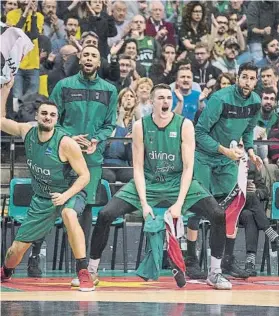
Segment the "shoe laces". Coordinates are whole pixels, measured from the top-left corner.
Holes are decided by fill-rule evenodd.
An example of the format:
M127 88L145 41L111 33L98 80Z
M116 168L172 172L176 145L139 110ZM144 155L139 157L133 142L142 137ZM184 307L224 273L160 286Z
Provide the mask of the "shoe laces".
M215 275L217 282L219 281L224 282L228 282L230 281L226 278L224 276L222 273L218 273Z

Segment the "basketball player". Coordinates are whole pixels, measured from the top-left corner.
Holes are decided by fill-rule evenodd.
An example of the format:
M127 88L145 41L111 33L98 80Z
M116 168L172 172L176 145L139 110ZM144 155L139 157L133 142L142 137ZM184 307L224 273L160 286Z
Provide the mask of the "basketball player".
M9 84L5 84L1 90L1 130L15 136L21 136L24 140L27 162L31 176L34 194L25 220L20 227L12 246L8 249L4 263L1 269L1 282L10 280L15 267L20 263L24 254L33 242L45 237L53 227L57 218L61 216L66 227L70 244L76 259L77 269L81 291L94 291L94 285L90 274L87 269L88 264L86 259L84 234L78 222L78 217L83 211L87 194L83 190L89 181L90 175L80 148L76 142L54 127L58 118L58 111L55 104L47 100L39 105L36 116L38 127L34 127L27 123L19 123L5 118L6 110L6 101L13 83L13 78Z
M201 216L207 217L212 222L212 262L210 275L207 280L208 284L217 289L231 289L232 285L227 279L222 276L220 267L225 241L225 220L224 213L216 201L207 191L203 189L197 181L192 179L195 145L193 125L189 120L171 112L172 104L172 95L170 87L164 84L160 84L152 88L151 97L153 108L153 113L136 122L133 128L133 155L134 179L124 186L109 202L99 214L93 233L90 257L90 267L89 272L93 270L96 275L102 253L107 243L111 223L115 218L134 211L137 209L142 210L144 219L149 214L154 217L152 207L163 201L168 201L171 205L169 211L173 218L177 218L188 210Z
M218 201L224 200L229 194L237 183L238 171L238 165L237 161L241 158L244 152L238 148L230 148L231 141L238 143L242 137L242 139L250 160L259 169L262 164L260 157L256 156L253 149L253 131L258 121L258 117L261 105L261 101L258 95L253 91L257 83L257 67L250 63L240 65L236 84L218 91L212 95L206 107L203 111L196 126L196 141L197 145L195 155L194 176L205 188L209 190ZM199 222L199 218L193 217L189 219L187 231L187 259L186 264L188 268L186 274L191 278L196 279L203 278L203 274L200 269L196 255L196 244ZM225 254L222 263L222 272L237 278L246 278L250 275L238 266L233 253L236 236L231 236L226 238Z

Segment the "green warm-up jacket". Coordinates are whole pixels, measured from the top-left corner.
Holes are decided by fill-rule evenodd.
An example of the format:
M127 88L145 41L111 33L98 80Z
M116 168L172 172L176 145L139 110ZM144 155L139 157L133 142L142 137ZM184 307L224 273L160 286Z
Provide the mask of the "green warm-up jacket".
M85 79L80 71L78 74L64 79L58 82L52 92L50 99L56 103L58 107L59 115L58 125L71 136L83 134L88 134L88 140L95 139L99 141L96 151L92 155L84 154L88 167L100 166L103 161L103 154L105 147L105 142L107 138L111 136L113 130L116 124L117 96L117 90L113 85L97 76L94 80Z
M260 109L261 105L261 101L259 97L256 93L252 92L248 98L244 98L240 93L237 85L233 85L222 89L212 95L209 100L199 119L195 129L196 135L196 150L209 156L224 158L222 154L218 152L219 145L229 148L232 140L239 142L241 136L246 150L253 148L253 130L257 123L259 118Z

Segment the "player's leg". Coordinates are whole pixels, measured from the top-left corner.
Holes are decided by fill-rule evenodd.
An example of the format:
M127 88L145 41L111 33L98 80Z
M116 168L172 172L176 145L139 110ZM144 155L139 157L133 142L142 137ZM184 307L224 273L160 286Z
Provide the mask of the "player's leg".
M217 202L212 196L208 196L196 202L189 210L199 216L207 218L211 223L210 243L211 251L211 268L210 273L207 280L207 283L217 289L231 289L232 286L230 282L222 275L221 264L222 257L225 244L225 216L223 211Z
M239 218L239 223L244 226L245 230L246 253L246 257L245 270L249 275L250 276L256 276L257 274L255 266L256 255L258 242L259 231L255 220L253 214L253 212L245 206L244 210L242 210L242 211Z
M186 271L186 275L193 279L204 279L208 276L206 272L202 272L199 263L198 259L196 255L196 242L198 238L199 223L202 218L198 216L194 216L189 218L187 226L187 257L186 264L187 268ZM204 161L199 155L196 155L194 167L194 178L200 183L209 191L210 190L211 168L208 164L208 161Z
M89 269L90 273L97 274L98 269L101 256L103 251L106 247L109 235L110 229L111 224L116 218L132 212L136 210L136 207L129 203L115 196L114 196L103 209L99 212L96 224L93 231L92 235L90 256Z
M41 239L32 243L31 251L30 255L28 259L28 266L27 271L28 277L32 277L37 278L42 276L42 271L39 266L40 258L39 256L42 244L44 240L45 239Z
M5 259L3 267L1 269L1 282L8 281L11 277L15 268L21 261L23 256L28 249L31 245L31 243L28 243L15 240L12 245L8 250Z
M88 266L88 262L86 256L86 249L84 233L77 218L82 214L85 206L85 194L83 191L78 194L74 196L69 200L65 204L61 214L64 224L67 230L68 238L73 253L76 260L76 268L78 276L79 282L79 286L81 291L94 291L94 285L91 276L87 270Z
M238 164L234 161L229 161L228 163L219 166L213 169L212 186L212 193L215 197L219 203L225 199L233 189L237 182L238 172ZM238 262L233 254L234 250L236 236L227 236L226 239L225 251L224 256L222 260L222 269L223 273L228 274L236 278L248 278L249 276L247 272L239 266Z

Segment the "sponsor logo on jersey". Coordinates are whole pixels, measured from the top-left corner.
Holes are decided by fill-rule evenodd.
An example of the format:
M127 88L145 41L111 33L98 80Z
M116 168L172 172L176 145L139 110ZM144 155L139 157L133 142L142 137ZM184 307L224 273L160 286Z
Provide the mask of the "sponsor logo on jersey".
M177 136L177 132L170 132L169 137L174 138L178 137Z
M150 159L153 160L157 160L174 161L175 159L175 155L162 152L158 152L153 150L153 151L148 154Z
M44 169L40 167L36 164L33 164L32 160L30 159L27 160L27 165L29 166L30 170L31 170L37 173L38 174L48 175L49 177L50 173L50 170L48 169Z
M48 147L45 152L46 155L51 155L52 153L52 148L50 147Z

